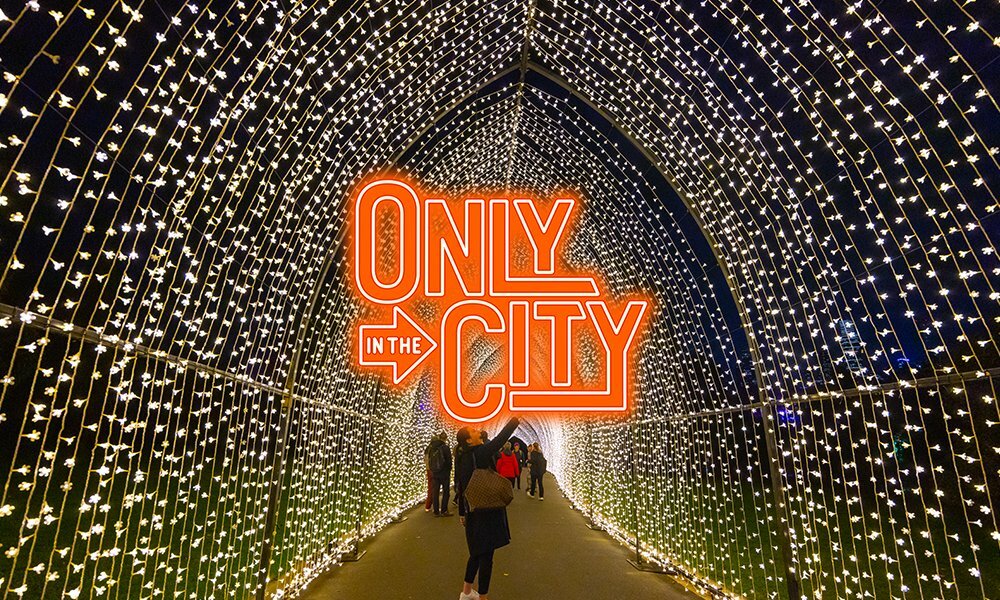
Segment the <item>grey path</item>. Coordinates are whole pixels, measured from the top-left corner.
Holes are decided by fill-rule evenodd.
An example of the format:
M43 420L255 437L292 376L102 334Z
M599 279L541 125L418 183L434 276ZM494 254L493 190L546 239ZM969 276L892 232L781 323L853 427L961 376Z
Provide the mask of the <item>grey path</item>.
M523 491L515 491L515 499L508 511L513 540L510 545L497 551L490 600L545 600L552 599L619 600L644 599L689 600L697 597L666 576L636 571L626 561L629 551L604 533L590 530L583 516L572 508L550 476L548 494L544 502L528 498ZM368 552L359 562L336 567L313 583L302 597L310 600L374 600L378 599L455 600L459 596L467 552L459 517L436 518L424 512L422 505L407 513L408 520L387 527L362 547Z

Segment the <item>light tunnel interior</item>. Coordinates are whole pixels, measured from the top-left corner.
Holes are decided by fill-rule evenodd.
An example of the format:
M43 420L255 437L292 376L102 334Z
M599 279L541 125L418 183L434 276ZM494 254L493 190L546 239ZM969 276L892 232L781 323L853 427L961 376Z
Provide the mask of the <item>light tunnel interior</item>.
M640 352L635 405L626 417L525 417L518 435L542 443L562 491L590 520L706 593L746 598L996 598L1000 592L998 348L1000 325L997 129L998 19L984 2L599 2L572 0L365 3L274 0L268 2L26 3L0 12L0 465L0 595L7 597L292 597L421 498L426 490L421 451L432 433L455 426L442 412L429 377L394 390L352 364L351 332L362 312L347 269L350 191L361 178L385 170L407 174L435 190L530 190L542 197L574 189L585 201L567 250L571 265L602 272L613 294L649 293L656 312ZM484 339L471 348L470 380L486 381L501 368L496 347ZM598 378L596 359L580 371Z

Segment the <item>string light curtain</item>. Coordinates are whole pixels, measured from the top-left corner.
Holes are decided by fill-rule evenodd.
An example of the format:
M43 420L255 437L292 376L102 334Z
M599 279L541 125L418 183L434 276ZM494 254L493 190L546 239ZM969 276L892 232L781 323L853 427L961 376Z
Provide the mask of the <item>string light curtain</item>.
M552 470L573 502L597 524L704 590L736 597L994 598L1000 588L996 379L1000 375L996 198L996 19L987 3L607 3L538 0L526 2L421 3L301 2L117 3L107 8L33 2L0 13L0 151L4 164L0 203L0 420L4 485L0 508L0 592L8 597L291 597L423 495L421 448L442 423L427 379L396 392L354 372L346 358L357 311L344 274L347 193L359 176L394 164L438 189L578 189L587 204L568 251L572 264L604 272L614 293L649 290L658 310L642 352L636 413L626 420L529 421L522 436L543 441Z
M703 457L734 453L744 464L756 459L755 437L735 430L724 420L714 440L697 430L670 434L659 421L703 412L731 404L737 408L748 402L744 369L739 368L747 343L735 340L725 314L735 312L732 295L715 296L712 287L725 285L709 247L689 244L699 231L678 197L669 206L662 195L670 186L613 128L568 90L531 74L519 94L517 80L465 104L416 148L406 165L423 180L445 188L468 188L474 180L493 187L520 189L532 185L544 195L564 187L588 190L585 207L568 252L569 262L583 269L602 268L614 293L623 295L655 281L660 317L646 340L642 358L642 418L598 424L532 419L524 427L523 439L540 439L563 486L589 517L631 545L638 532L647 558L685 567L687 576L707 590L704 574L739 576L741 570L753 572L739 593L767 598L783 589L780 558L759 549L778 547L775 529L766 525L768 513L766 482L759 472L743 482L737 464L706 462ZM719 480L702 483L697 472L683 472L690 464L709 471ZM599 362L580 371L598 381ZM641 492L637 494L635 465L642 464ZM637 421L649 438L635 443ZM492 139L513 152L497 155ZM707 522L715 523L714 535L705 535ZM736 419L754 429L750 415ZM711 558L704 555L713 548L726 548ZM595 354L597 349L583 349L582 359ZM656 436L648 433L654 425L662 428Z

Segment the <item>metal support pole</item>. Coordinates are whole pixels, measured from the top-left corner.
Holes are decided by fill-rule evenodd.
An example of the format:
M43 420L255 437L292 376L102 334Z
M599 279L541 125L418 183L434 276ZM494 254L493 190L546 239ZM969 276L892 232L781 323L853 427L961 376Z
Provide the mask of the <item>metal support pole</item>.
M266 514L259 566L256 600L265 600L270 564L273 551L273 543L281 490L281 485L284 474L283 463L286 443L289 432L294 400L291 393L286 393L282 400L279 416L279 430L271 460Z
M771 484L772 499L776 508L782 556L785 568L784 573L789 600L800 600L801 592L799 577L793 563L792 541L790 529L790 518L786 505L778 445L771 422L771 417L773 413L769 407L763 407L762 412L762 422L769 465ZM760 389L761 399L765 400L763 389Z
M588 472L587 501L588 505L587 510L588 526L591 530L598 531L604 531L604 528L594 522L593 514L594 516L593 499L593 485L596 466L594 462L593 428L588 428L588 450L587 454L588 464L587 474Z
M638 502L637 498L638 494L638 470L637 466L638 460L638 453L636 436L637 434L635 424L631 428L630 436L632 441L631 447L632 485L633 507L635 518L635 565L638 569L644 563L641 553L639 530L638 521L639 521Z
M639 441L640 425L634 422L630 425L632 442L631 448L632 464L632 489L635 520L635 558L627 561L635 568L640 571L673 575L673 572L659 565L647 562L642 556L641 547L640 524L640 499L638 463L639 459L638 447Z
M360 545L362 532L362 525L366 493L366 477L365 470L367 465L368 451L368 447L367 440L363 439L360 469L360 479L359 492L360 494L356 518L355 535L354 543L351 553L342 558L342 562L358 562L367 552L360 549ZM367 422L369 428L374 427L374 423Z

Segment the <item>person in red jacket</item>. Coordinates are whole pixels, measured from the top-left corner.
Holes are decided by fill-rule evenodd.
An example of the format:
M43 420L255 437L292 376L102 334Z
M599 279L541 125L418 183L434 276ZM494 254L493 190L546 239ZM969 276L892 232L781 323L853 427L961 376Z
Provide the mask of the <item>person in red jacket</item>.
M510 481L513 487L520 474L521 469L520 462L517 456L513 453L510 442L506 442L496 464L497 471L501 476L506 478Z

